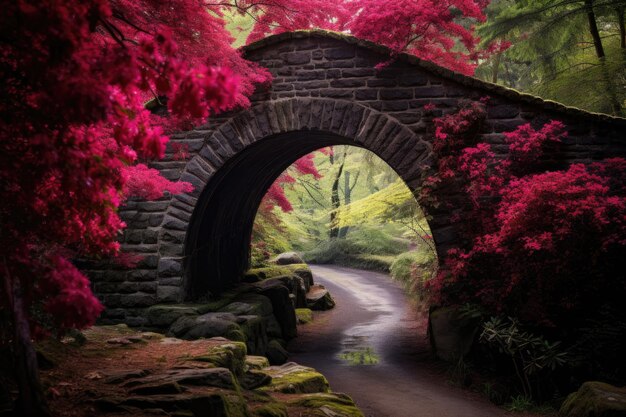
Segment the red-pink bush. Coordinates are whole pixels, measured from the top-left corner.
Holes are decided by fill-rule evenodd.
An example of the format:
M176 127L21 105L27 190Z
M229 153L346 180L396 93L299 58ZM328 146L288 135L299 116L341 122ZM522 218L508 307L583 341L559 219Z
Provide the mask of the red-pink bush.
M460 181L468 203L467 212L472 213L472 223L479 226L463 229L464 237L469 243L468 247L450 250L444 260L444 268L427 286L437 301L449 304L469 302L480 304L490 312L516 315L525 321L544 326L564 325L605 304L620 308L626 294L625 283L619 278L626 266L621 255L626 248L626 160L617 158L588 165L574 164L564 171L535 173L547 144L560 142L566 136L565 125L554 120L537 130L526 124L504 135L511 154L506 160L497 159L489 144L480 142L480 128L484 111L482 103L474 103L435 121L435 150L439 155L438 173L426 182L429 188ZM430 199L433 191L426 188Z

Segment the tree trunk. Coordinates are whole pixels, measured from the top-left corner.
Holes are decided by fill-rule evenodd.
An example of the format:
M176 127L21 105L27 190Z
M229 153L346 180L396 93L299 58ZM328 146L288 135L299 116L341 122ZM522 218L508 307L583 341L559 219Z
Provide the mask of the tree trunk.
M625 13L625 7L622 6L615 9L618 17L618 24L620 32L620 45L621 49L626 49L626 34Z
M345 170L344 175L344 203L347 207L351 202L351 194L352 188L350 184L350 172ZM338 235L339 238L345 238L347 235L349 230L349 226L345 226L340 228Z
M343 170L345 159L344 157L344 162L342 162L336 175L333 182L331 192L331 210L330 218L331 224L329 232L329 238L337 238L339 234L339 229L335 223L337 216L337 211L341 204L338 191L339 187L339 181Z
M602 42L597 25L595 13L593 7L593 0L585 0L585 7L588 19L590 33L592 37L597 57L602 60L605 56L605 54Z
M17 415L39 417L46 417L50 416L39 377L36 353L30 335L30 329L23 300L23 292L18 279L11 279L7 264L5 264L5 271L3 297L13 317L13 353L15 364L15 368L19 392Z
M491 80L494 84L498 82L500 65L501 60L502 56L502 53L497 53L494 58L492 70L492 80Z

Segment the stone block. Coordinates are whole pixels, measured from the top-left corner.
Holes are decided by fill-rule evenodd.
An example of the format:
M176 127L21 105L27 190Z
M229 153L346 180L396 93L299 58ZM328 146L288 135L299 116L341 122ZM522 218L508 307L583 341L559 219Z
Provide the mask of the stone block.
M177 286L169 286L159 285L157 289L156 298L157 298L157 302L161 303L172 302L178 302L182 297L182 289Z
M324 57L329 60L341 60L350 58L354 58L356 54L355 49L351 47L342 47L338 48L334 48L328 49L324 51Z
M283 55L284 61L287 65L299 65L309 63L311 59L311 52L298 51L298 52L287 53Z
M182 258L167 258L163 257L159 259L158 268L158 274L159 278L168 277L179 276L182 272Z

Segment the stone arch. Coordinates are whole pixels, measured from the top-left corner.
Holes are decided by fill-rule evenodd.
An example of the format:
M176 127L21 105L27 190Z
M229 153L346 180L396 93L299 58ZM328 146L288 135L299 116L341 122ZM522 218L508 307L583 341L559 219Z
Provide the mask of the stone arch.
M415 189L424 171L431 167L431 145L393 117L350 101L320 98L288 98L264 103L240 113L222 125L207 138L199 153L188 162L180 178L195 185L191 194L175 197L166 211L159 238L161 262L175 264L184 277L184 297L192 300L210 291L218 291L234 283L243 271L248 260L249 240L253 220L262 197L276 178L298 158L314 150L327 146L341 144L363 147L377 154L393 168L411 189ZM435 243L441 238L434 231Z
M626 119L582 111L459 74L405 54L397 55L385 47L339 33L314 30L280 33L242 48L244 57L269 70L273 77L272 84L259 86L251 98L251 108L213 116L209 124L171 135L172 142L189 147L192 159L186 162L176 160L173 149L169 148L164 159L150 164L169 179L189 181L197 188L193 193L150 201L133 199L120 208L120 215L127 225L119 241L124 252L140 255L141 259L134 268L124 268L103 262L89 265L87 271L94 285L94 290L107 307L101 321L111 323L122 321L136 326L147 323L142 309L156 304L182 301L187 293L192 298L203 291L184 291L190 284L189 242L188 231L203 203L202 190L219 181L222 172L246 172L232 167L241 164L257 164L257 170L250 169L244 178L256 179L265 166L252 159L242 162L237 157L249 151L276 152L287 145L294 147L286 151L292 159L307 148L343 143L369 148L390 164L413 190L419 186L422 173L430 166L433 159L430 149L434 118L458 109L464 100L475 100L488 95L487 118L480 134L499 157L506 157L508 150L503 133L526 123L539 127L549 120L561 120L568 128L568 137L546 157L546 169L561 169L572 163L590 163L599 159L626 155L624 136ZM464 246L460 231L473 220L467 214L463 193L447 187L436 196L441 204L437 207L428 207L431 227L440 255L452 247ZM242 181L239 193L245 193L251 184ZM377 69L377 63L388 62L391 55L395 59L388 65ZM425 112L425 104L436 105L436 111ZM288 158L284 155L275 165L285 164ZM255 196L249 193L245 197L254 200ZM243 204L232 200L231 205Z

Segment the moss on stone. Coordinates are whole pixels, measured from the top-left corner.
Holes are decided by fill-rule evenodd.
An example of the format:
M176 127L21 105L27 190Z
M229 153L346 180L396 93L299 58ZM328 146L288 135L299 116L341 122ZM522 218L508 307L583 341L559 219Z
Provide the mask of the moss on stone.
M231 392L223 392L221 396L224 402L226 416L231 417L250 417L250 413L246 402L242 395L237 392L233 391Z
M274 265L266 267L250 269L244 275L245 277L252 278L258 278L256 279L261 280L287 275L296 275L300 276L312 273L307 264L291 264L289 265Z
M237 378L244 374L246 366L246 347L245 343L233 341L216 346L211 347L207 354L190 358L190 360L210 363L216 367L221 367L229 369Z
M240 342L244 342L244 344L247 340L246 336L242 330L238 329L235 329L231 330L223 336L230 340Z
M344 394L334 393L315 393L313 394L307 394L299 396L295 400L291 400L288 404L302 407L323 410L321 411L328 410L335 414L325 413L322 415L331 415L345 417L364 417L363 413L358 408L350 397Z
M584 383L578 391L573 393L568 396L560 408L559 415L563 417L605 417L622 416L626 415L626 387L619 388L606 383L594 381L590 381Z
M260 370L266 368L270 366L268 359L266 357L262 356L247 355L245 359L245 363L249 369Z
M287 393L325 393L329 392L329 384L325 377L314 369L302 366L292 362L281 366L270 367L263 371L267 373L272 377L272 382L269 386L262 388L265 390Z
M299 324L307 324L313 321L313 317L312 310L307 308L298 308L295 310L297 319Z
M288 413L287 408L284 404L276 402L271 402L262 405L254 410L253 411L253 416L264 417L288 417Z

